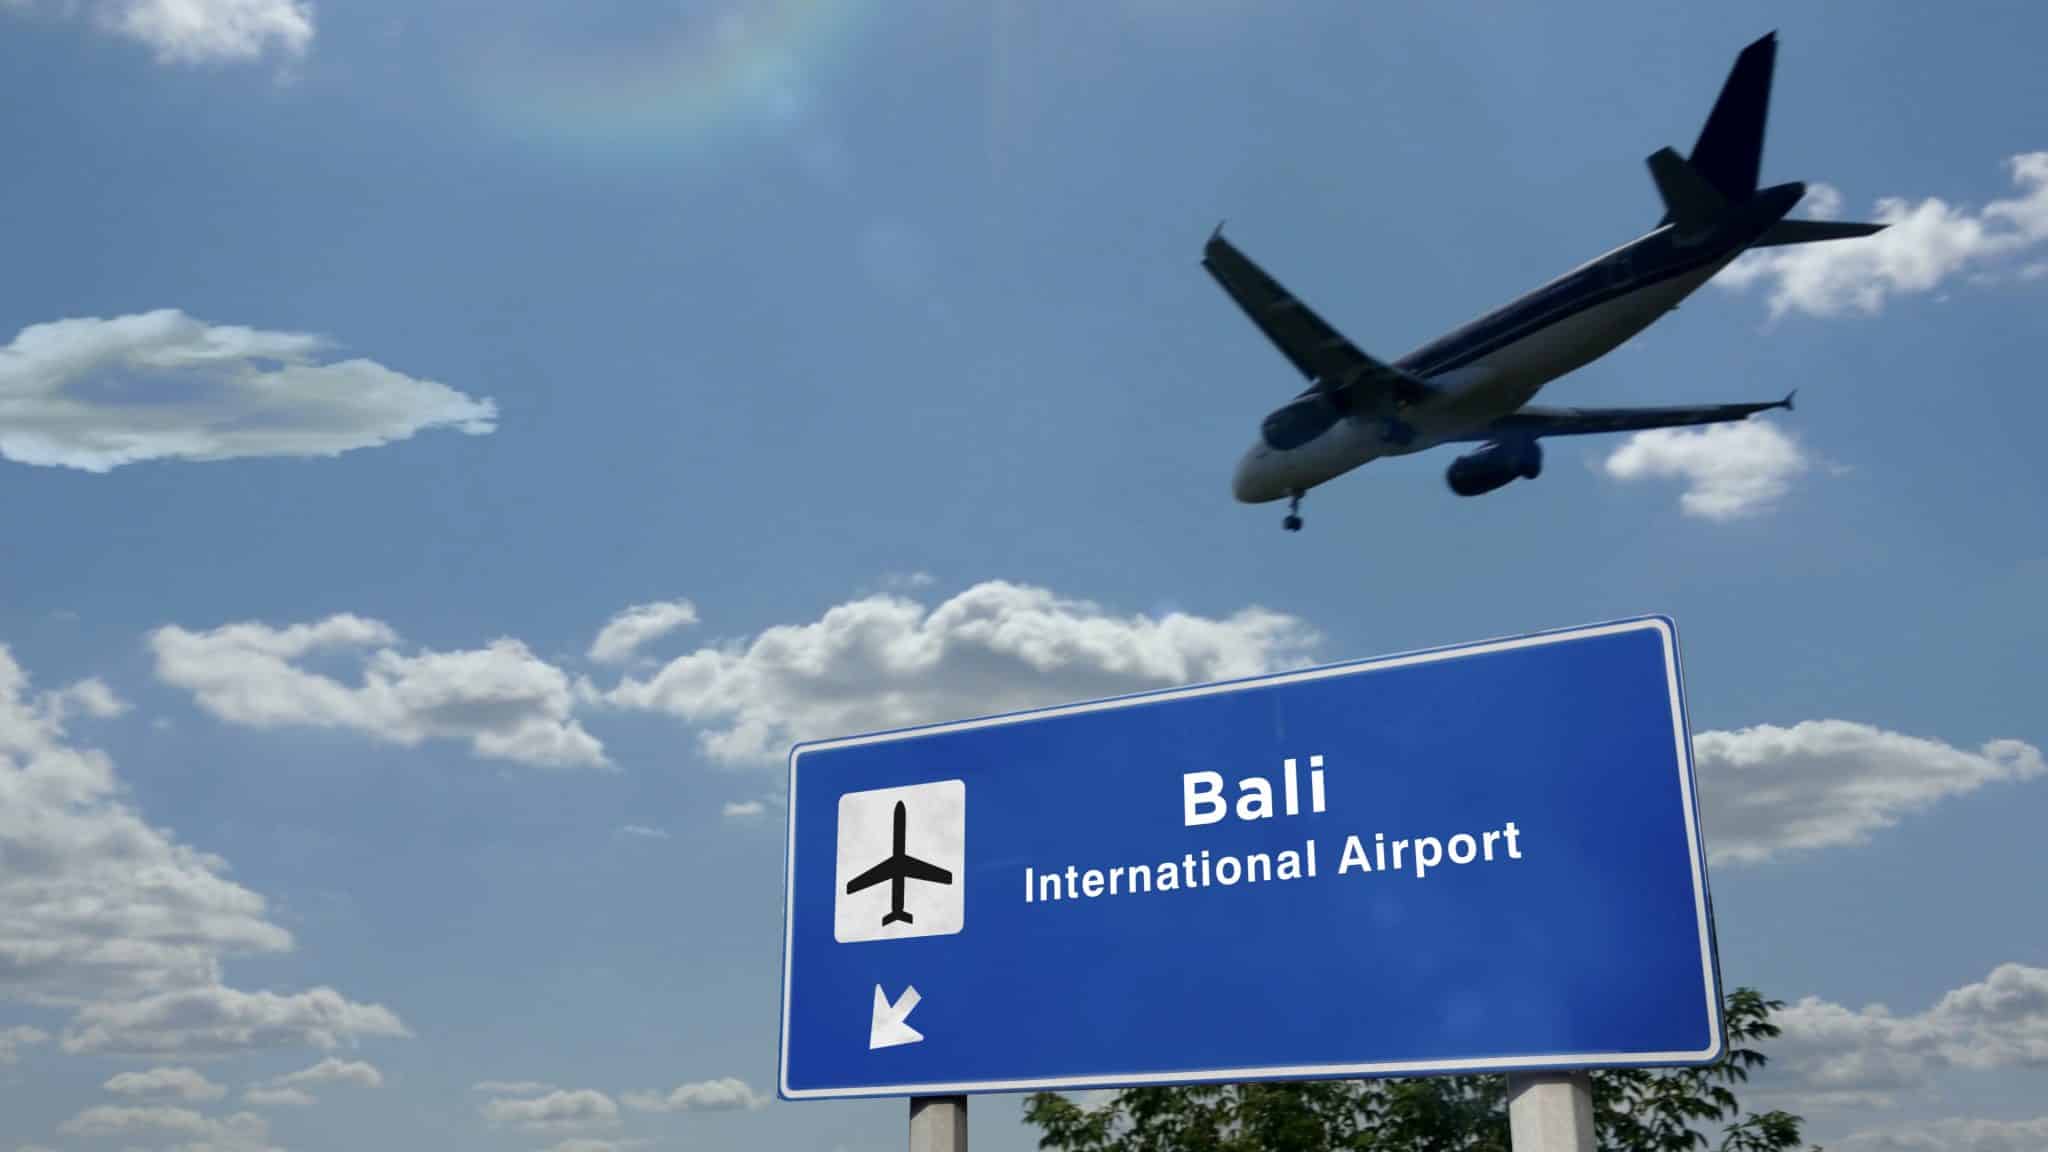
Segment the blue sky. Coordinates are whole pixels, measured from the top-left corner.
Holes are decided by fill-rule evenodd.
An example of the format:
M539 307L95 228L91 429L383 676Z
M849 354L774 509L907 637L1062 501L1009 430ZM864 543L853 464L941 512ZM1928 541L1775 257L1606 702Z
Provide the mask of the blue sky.
M2048 926L2037 916L2041 790L2046 401L2029 332L2048 298L2048 80L2036 65L2048 15L2019 6L1778 12L1763 4L1582 6L1563 13L1464 2L1369 14L1350 4L852 4L552 5L302 5L289 0L13 0L0 6L0 123L14 160L0 189L11 271L0 286L0 987L0 1147L898 1148L902 1104L772 1103L781 905L780 758L791 740L1661 611L1681 626L1726 979L1796 1002L1769 1091L1833 1148L2039 1146L2038 1072L2048 1050ZM1643 156L1689 146L1736 50L1774 26L1782 36L1764 176L1826 184L1808 203L1897 224L1876 240L1742 263L1642 337L1544 393L1560 404L1800 399L1735 433L1558 443L1540 480L1462 501L1443 487L1448 450L1374 465L1311 494L1302 535L1228 498L1229 471L1262 414L1300 385L1196 264L1214 223L1365 348L1389 359L1656 222ZM977 1147L1031 1148L1015 1097L973 1102Z

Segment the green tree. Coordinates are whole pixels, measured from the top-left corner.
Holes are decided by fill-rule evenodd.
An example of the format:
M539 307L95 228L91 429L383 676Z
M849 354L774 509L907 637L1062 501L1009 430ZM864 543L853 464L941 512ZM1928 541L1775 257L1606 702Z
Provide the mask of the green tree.
M1056 1093L1034 1093L1025 1102L1025 1119L1040 1130L1039 1148L1052 1152L1506 1152L1510 1147L1504 1075L1356 1081L1295 1082L1129 1089L1090 1109ZM1605 1070L1592 1074L1597 1140L1603 1152L1785 1152L1802 1145L1801 1118L1782 1111L1754 1111L1743 1109L1733 1089L1767 1061L1759 1045L1781 1032L1770 1016L1783 1002L1766 1000L1753 989L1734 990L1726 999L1727 1051L1719 1062L1702 1068ZM1718 1142L1708 1134L1718 1125Z

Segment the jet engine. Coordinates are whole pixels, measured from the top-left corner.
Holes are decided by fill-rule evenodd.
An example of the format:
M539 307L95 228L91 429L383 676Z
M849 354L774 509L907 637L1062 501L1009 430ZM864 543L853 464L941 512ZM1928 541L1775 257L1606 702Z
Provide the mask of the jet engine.
M1534 439L1489 443L1485 448L1455 459L1446 471L1446 479L1451 489L1460 496L1477 496L1500 488L1518 477L1533 479L1540 475L1542 464L1542 449Z

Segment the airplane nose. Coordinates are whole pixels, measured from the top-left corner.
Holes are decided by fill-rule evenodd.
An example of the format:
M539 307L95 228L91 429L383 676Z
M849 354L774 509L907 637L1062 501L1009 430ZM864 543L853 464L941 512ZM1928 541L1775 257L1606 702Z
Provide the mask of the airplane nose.
M1259 449L1255 447L1246 451L1236 466L1232 479L1232 492L1235 499L1242 503L1260 503L1274 498L1267 490L1270 486L1263 474L1265 470Z

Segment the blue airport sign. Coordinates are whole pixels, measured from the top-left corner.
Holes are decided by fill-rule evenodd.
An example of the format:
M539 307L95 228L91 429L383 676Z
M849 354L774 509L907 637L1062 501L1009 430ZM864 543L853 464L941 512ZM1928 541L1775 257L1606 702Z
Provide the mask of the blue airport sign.
M1007 715L798 745L790 755L786 921L778 1089L788 1099L931 1095L1293 1078L1340 1078L1712 1063L1724 1050L1719 978L1675 631L1668 618L1648 618Z

